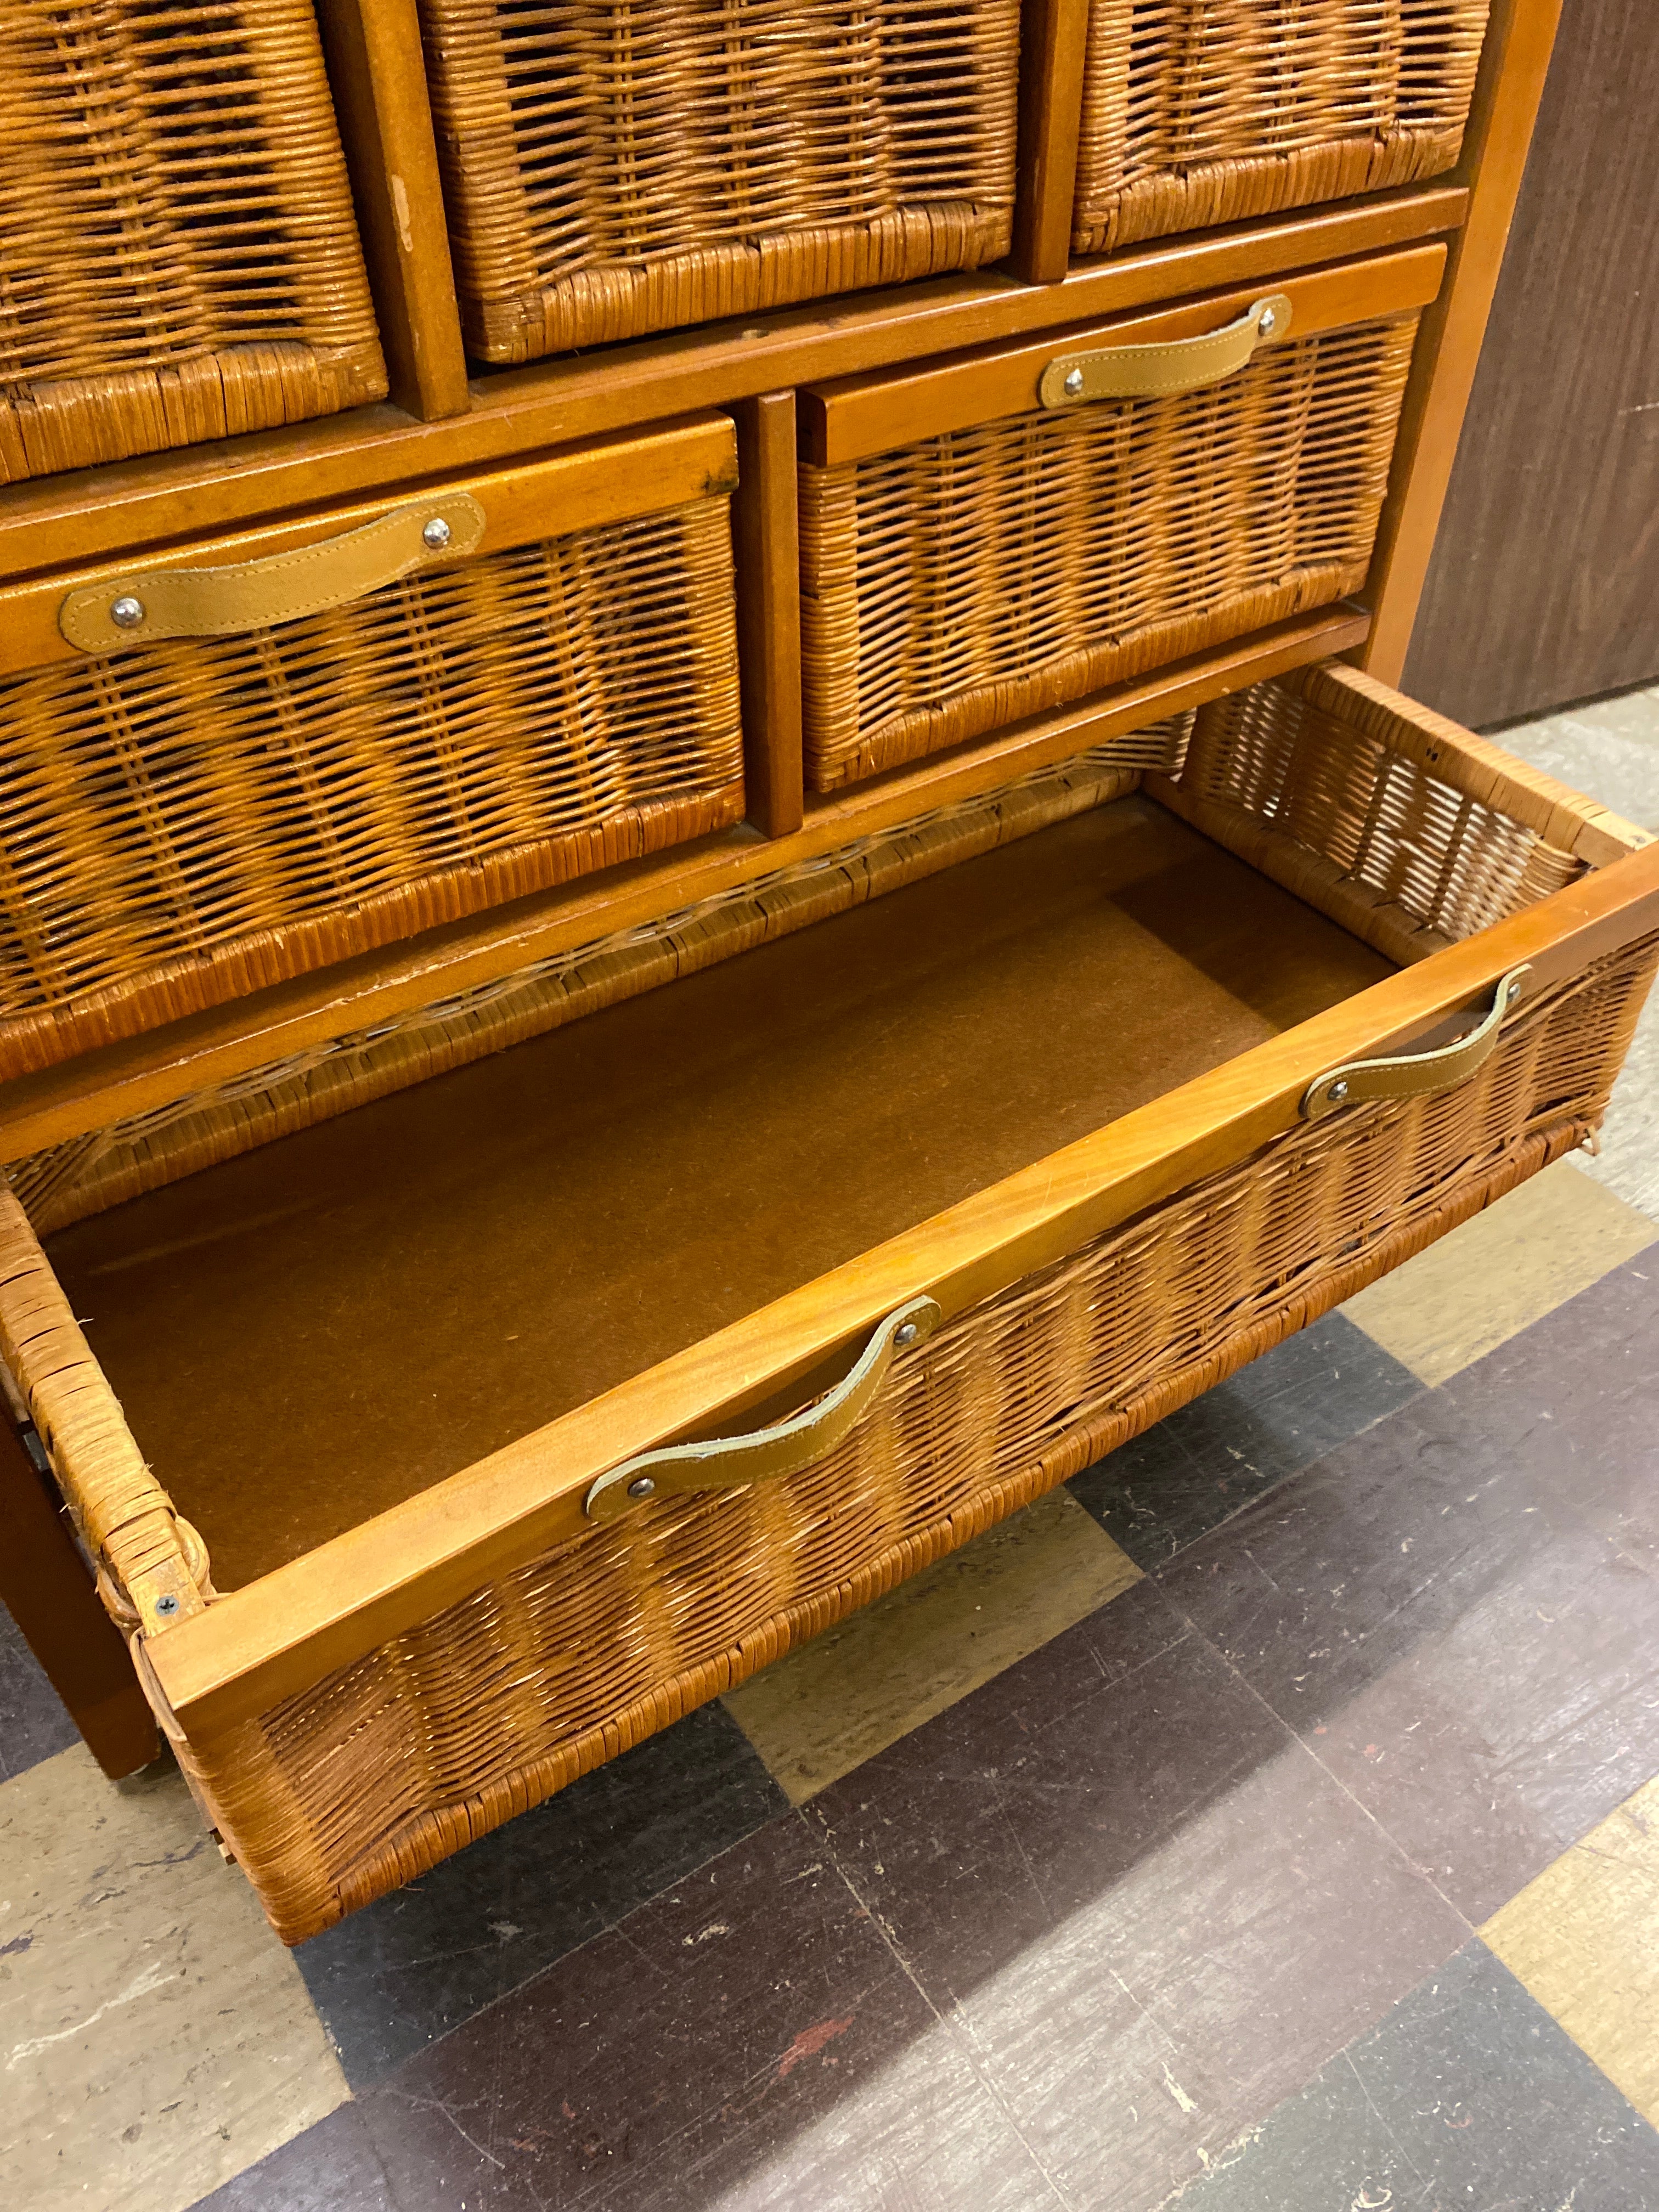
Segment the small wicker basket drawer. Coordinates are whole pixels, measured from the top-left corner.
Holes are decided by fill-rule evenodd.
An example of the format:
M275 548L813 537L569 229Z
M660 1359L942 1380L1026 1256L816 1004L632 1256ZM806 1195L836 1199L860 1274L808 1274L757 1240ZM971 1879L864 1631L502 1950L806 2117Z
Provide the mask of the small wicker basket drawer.
M1486 25L1489 0L1302 0L1289 12L1278 0L1091 0L1072 246L1080 254L1432 177L1457 163Z
M833 0L567 0L527 11L502 0L420 0L462 319L470 351L483 361L505 363L866 287L977 267L1007 252L1012 232L1019 0L941 9L930 0L883 0L852 11Z
M9 834L0 887L0 1075L24 1073L577 875L732 823L744 811L728 504L737 467L730 420L708 416L436 489L180 549L123 570L87 571L0 593L0 769L9 795Z
M94 1137L90 1149L15 1161L0 1201L0 1354L21 1385L154 1703L208 1815L289 1941L307 1936L626 1748L1091 1462L1583 1141L1599 1123L1659 956L1659 844L1367 678L1334 665L1239 696L829 857L726 890L661 923L411 1017L399 1046L360 1040Z
M113 8L101 0L8 0L0 22L0 483L325 415L385 396L386 380L313 8L307 0L157 0L142 8Z
M808 782L822 792L949 746L1359 588L1370 561L1419 315L1440 283L1444 253L1437 246L1290 282L1266 296L1243 292L937 364L843 380L803 392L799 496L805 744Z

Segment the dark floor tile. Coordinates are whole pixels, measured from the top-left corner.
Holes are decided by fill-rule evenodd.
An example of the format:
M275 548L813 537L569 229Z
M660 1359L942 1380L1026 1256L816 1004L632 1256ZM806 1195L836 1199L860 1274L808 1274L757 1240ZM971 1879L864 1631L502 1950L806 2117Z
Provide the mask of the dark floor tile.
M969 2063L956 2036L927 2007L799 1815L789 1814L737 1845L453 2035L410 2061L362 2101L400 2212L447 2212L460 2201L501 2212L553 2206L656 2212L845 2207L850 2211L1054 2212L1054 2196Z
M1222 2160L1219 2168L1182 2196L1183 2212L1328 2212L1328 2208L1392 2207L1395 2212L1650 2212L1659 2201L1659 2136L1481 1943L1474 1943L1437 1972Z
M1144 2212L1203 2169L1204 2160L1261 2118L1468 1937L1467 1927L1200 1638L1185 1632L1153 1586L1144 1583L820 1796L810 1808L843 1873L882 1923L924 1991L958 2024L1028 2144L1069 2202L1101 2212Z
M1659 1768L1659 1587L1590 1525L1589 1504L1610 1494L1614 1475L1586 1464L1584 1432L1597 1433L1588 1401L1553 1420L1534 1376L1544 1372L1553 1316L1504 1352L1410 1405L1213 1531L1162 1572L1160 1585L1474 1923L1483 1919Z
M408 1887L379 1900L298 1949L296 1960L354 2088L362 2088L779 1813L787 1802L735 1723L717 1703L702 1708L489 1835Z
M0 1781L22 1771L79 1741L77 1730L9 1613L0 1607Z
M401 2212L356 2104L348 2103L197 2203L191 2212Z
M1072 1480L1072 1492L1130 1556L1148 1570L1161 1565L1256 1497L1412 1400L1424 1387L1413 1374L1339 1312L1319 1320Z

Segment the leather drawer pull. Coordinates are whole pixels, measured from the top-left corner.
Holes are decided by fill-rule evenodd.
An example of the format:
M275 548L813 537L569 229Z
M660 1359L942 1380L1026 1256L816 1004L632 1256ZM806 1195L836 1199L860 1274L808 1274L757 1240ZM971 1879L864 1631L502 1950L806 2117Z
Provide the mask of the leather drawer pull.
M853 1430L880 1389L895 1350L911 1348L933 1334L942 1317L940 1307L929 1297L910 1299L883 1322L848 1375L813 1406L781 1423L740 1437L671 1446L636 1455L597 1479L584 1501L586 1515L597 1520L612 1520L652 1498L666 1494L737 1487L795 1474L828 1454Z
M1051 410L1105 399L1172 395L1220 380L1249 363L1259 344L1282 340L1290 331L1293 309L1290 297L1280 293L1257 299L1240 319L1218 331L1199 337L1158 344L1132 345L1058 356L1044 369L1038 389L1042 404Z
M1492 1006L1475 1029L1461 1039L1437 1049L1416 1054L1352 1061L1326 1072L1309 1086L1300 1103L1304 1119L1317 1120L1347 1105L1382 1099L1397 1099L1450 1090L1475 1074L1496 1048L1503 1019L1522 994L1522 978L1529 971L1524 965L1510 971L1498 983Z
M261 629L346 604L424 566L433 566L475 551L483 535L486 517L478 501L465 493L442 494L398 508L339 537L245 563L216 568L163 568L134 574L70 593L59 611L59 629L67 641L86 652L101 653L169 639L222 635Z

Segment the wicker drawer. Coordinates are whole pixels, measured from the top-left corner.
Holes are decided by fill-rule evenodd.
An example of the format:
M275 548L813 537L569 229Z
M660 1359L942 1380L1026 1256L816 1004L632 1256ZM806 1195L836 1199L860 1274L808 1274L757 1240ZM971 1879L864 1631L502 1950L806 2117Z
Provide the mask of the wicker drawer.
M730 420L712 416L434 489L168 552L142 567L83 572L0 593L0 768L11 796L0 919L0 1075L21 1073L571 877L733 823L744 814L729 511L737 462Z
M420 0L462 317L469 349L482 361L508 362L871 286L977 267L1008 252L1013 216L1019 0L942 10L927 0L882 0L854 12L824 0L743 0L715 8L681 0L571 0L529 12L495 0Z
M313 9L307 0L163 0L138 10L73 0L14 0L0 12L0 137L6 155L0 198L0 483L313 417L385 396L386 380Z
M1488 0L1308 0L1289 16L1278 0L1092 0L1090 12L1072 246L1079 254L1435 176L1457 163L1486 25Z
M213 1823L291 1941L406 1880L1026 1503L1359 1288L1587 1136L1598 1124L1659 955L1659 845L1365 678L1335 665L1249 692L793 874L760 879L648 930L410 1018L401 1051L362 1038L69 1149L15 1162L0 1205L0 1352L23 1389L155 1704Z
M1443 249L1436 246L1292 279L1272 295L1241 291L932 364L842 380L804 391L799 481L804 722L808 782L821 792L870 775L1358 589L1368 571L1418 320L1443 273Z

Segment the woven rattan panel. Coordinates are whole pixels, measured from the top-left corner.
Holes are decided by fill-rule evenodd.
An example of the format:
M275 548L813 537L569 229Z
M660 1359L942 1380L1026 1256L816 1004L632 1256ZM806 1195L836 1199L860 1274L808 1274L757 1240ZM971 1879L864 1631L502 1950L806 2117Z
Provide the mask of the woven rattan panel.
M0 764L10 796L9 836L0 861L0 1073L18 1073L463 915L738 820L744 804L727 501L712 497L678 509L415 574L334 611L234 638L176 641L0 682Z
M1175 398L1115 402L999 421L833 467L800 467L803 666L808 777L824 790L937 750L1357 588L1365 578L1418 319L1407 316L1273 347L1224 382Z
M282 1932L294 1942L398 1883L751 1672L1138 1432L1425 1245L1575 1144L1599 1121L1659 950L1651 939L1540 1000L1510 1030L1480 1076L1449 1095L1365 1107L1302 1129L955 1320L916 1354L900 1357L877 1407L841 1448L799 1476L729 1493L664 1500L537 1559L211 1747L181 1753Z
M986 263L1008 250L1013 198L1018 0L943 10L929 0L878 0L855 11L829 0L565 0L530 9L509 0L421 0L463 319L470 349L486 361L521 362L562 349Z
M307 0L161 0L141 8L80 0L0 0L0 483L315 416L382 396L387 387L312 8Z
M1547 842L1537 830L1464 793L1386 743L1389 710L1378 705L1367 714L1350 691L1321 700L1328 679L1306 671L1202 708L1180 782L1182 791L1216 811L1200 825L1224 836L1233 823L1273 834L1273 874L1312 902L1330 908L1323 893L1340 883L1345 899L1338 918L1395 958L1421 957L1534 903L1585 872L1584 861Z
M1081 253L1434 176L1457 161L1487 18L1487 0L1091 0L1073 226L1073 248Z

